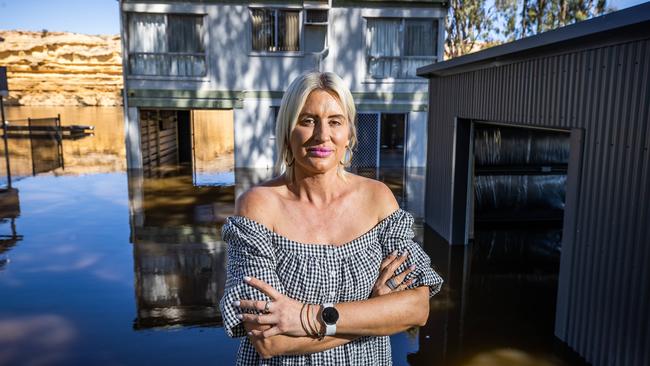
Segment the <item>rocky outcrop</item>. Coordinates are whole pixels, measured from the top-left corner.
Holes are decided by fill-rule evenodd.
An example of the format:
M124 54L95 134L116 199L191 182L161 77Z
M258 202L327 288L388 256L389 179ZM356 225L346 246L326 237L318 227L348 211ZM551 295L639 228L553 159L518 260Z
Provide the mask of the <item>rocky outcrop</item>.
M122 86L122 67L120 37L116 35L90 35L62 32L0 31L0 66L7 66L9 89L8 105L19 105L117 106L122 104L121 90Z

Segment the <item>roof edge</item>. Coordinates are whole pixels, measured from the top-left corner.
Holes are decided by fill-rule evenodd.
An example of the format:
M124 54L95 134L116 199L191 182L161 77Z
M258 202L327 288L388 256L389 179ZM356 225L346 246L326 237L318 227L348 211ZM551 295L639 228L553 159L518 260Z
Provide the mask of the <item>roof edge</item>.
M458 57L438 63L434 63L417 69L417 75L421 77L437 76L456 68L486 61L503 56L533 50L555 44L563 43L603 32L631 26L650 21L650 1L639 5L593 18L511 42L496 46L477 52Z

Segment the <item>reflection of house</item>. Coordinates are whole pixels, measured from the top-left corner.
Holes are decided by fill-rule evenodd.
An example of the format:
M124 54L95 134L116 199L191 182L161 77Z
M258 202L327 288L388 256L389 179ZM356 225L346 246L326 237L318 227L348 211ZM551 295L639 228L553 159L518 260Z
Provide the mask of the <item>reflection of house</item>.
M134 327L138 329L163 326L220 324L218 301L222 295L225 281L225 245L220 241L219 228L224 216L231 215L234 187L194 187L192 181L192 174L176 172L165 177L153 179L143 178L142 174L129 174L129 190L131 206L131 240L133 244L137 314Z
M221 240L220 229L225 219L234 213L235 191L243 191L267 178L260 170L237 170L237 186L194 186L192 173L186 166L175 170L169 170L162 176L155 178L146 178L143 171L130 171L128 176L131 235L133 246L137 316L134 325L137 329L163 326L220 324L221 320L218 305L225 283L226 245Z
M294 77L309 70L333 71L342 76L355 95L359 111L358 121L361 138L354 164L358 166L425 166L427 85L414 74L417 67L437 61L443 50L443 25L447 2L439 0L281 1L149 1L121 0L120 4L122 24L128 159L130 168L147 168L168 162L190 162L192 158L192 136L198 133L190 127L197 110L227 110L233 113L205 117L225 128L233 128L235 167L271 167L274 160L274 117L285 89Z

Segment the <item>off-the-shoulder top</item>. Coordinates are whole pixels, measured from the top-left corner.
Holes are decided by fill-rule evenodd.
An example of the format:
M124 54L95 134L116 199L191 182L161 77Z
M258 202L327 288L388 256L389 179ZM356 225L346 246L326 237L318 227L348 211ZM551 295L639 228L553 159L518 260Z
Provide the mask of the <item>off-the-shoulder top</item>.
M418 244L413 241L413 218L408 212L399 209L378 223L375 227L353 240L342 245L307 244L294 241L276 233L259 223L242 216L228 217L222 229L222 237L227 243L227 276L225 289L220 305L224 328L230 337L241 337L246 334L242 322L236 317L240 310L232 305L233 301L242 299L269 300L263 293L244 283L243 276L252 276L263 280L285 295L304 303L339 303L368 299L378 275L381 261L394 250L403 251L408 249L409 255L404 264L398 269L398 273L415 263L416 269L406 277L416 279L409 287L429 286L431 297L439 291L443 280L431 267L430 259ZM261 359L247 337L242 338L238 353L238 365L392 365L390 341L388 336L365 336L338 347L321 352L305 355L278 356L267 359Z

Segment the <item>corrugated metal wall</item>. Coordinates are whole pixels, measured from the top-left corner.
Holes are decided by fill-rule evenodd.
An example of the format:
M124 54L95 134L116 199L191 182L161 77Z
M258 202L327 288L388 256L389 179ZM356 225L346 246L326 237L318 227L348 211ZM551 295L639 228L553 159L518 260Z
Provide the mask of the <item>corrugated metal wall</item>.
M644 39L562 54L532 56L527 59L503 65L431 79L426 207L426 223L449 240L451 233L451 218L454 128L454 118L462 118L569 129L584 128L581 168L578 183L578 191L574 234L573 243L564 243L556 329L556 334L594 365L650 365L650 205L650 161L649 157L650 131L650 40Z

